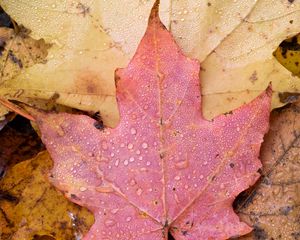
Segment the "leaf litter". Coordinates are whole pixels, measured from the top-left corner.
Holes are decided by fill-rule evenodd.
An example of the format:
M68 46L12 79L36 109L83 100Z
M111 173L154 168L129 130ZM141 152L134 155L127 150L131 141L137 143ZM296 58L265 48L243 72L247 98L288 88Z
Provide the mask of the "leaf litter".
M288 57L287 60L286 61L284 57L285 51L283 47L280 50L280 48L276 51L275 56L280 59L282 53L282 56L283 54L281 63L286 64L285 60L289 66L290 66L290 70L296 74L297 68L295 68L298 57L293 58L295 59L291 59L293 54L289 54L292 52L289 49L287 53ZM270 229L269 227L266 232L264 228L262 228L262 225L255 224L254 227L255 229L254 234L251 239L254 237L255 238L259 237L266 238L267 235ZM283 101L288 102L297 100L297 94L295 91L294 93L284 92L285 93L280 93L281 95L281 99L283 99ZM178 17L180 17L180 15L185 15L190 13L186 9L182 11L178 11ZM293 231L293 237L297 237L297 233ZM278 217L284 217L283 213ZM247 221L249 224L253 223L254 222ZM293 213L297 213L297 211L293 211ZM290 233L288 230L286 234ZM289 21L293 22L293 19ZM182 22L186 22L188 20L186 20ZM257 75L257 73L255 79L256 81ZM276 235L280 237L282 236L280 235ZM261 214L261 212L258 213ZM177 19L180 20L182 19ZM176 38L176 33L175 36ZM204 98L205 100L205 95ZM287 176L289 175L288 173Z

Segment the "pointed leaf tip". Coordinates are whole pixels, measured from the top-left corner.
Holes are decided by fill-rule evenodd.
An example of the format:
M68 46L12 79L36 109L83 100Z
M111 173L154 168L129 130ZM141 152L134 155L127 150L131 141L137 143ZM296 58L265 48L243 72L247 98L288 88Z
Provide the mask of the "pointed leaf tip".
M156 0L151 10L150 17L149 15L148 25L150 25L152 21L157 21L161 22L159 16L159 11L160 1L158 0Z

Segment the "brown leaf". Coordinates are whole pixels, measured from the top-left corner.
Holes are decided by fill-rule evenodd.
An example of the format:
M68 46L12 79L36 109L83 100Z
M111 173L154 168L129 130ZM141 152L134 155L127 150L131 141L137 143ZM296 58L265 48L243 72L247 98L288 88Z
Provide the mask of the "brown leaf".
M244 199L239 202L237 208L240 217L249 224L254 226L254 230L252 234L246 238L239 238L243 239L300 239L300 157L300 101L284 109L272 112L270 131L265 138L262 148L261 155L261 159L263 163L262 176L259 184L252 190L250 194L245 194Z

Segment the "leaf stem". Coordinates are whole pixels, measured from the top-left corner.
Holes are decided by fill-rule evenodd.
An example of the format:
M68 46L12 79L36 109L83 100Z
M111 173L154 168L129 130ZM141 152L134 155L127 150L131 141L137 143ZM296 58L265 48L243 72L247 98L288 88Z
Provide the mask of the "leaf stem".
M31 121L35 121L34 117L29 114L26 112L21 108L15 104L11 103L11 102L4 98L0 97L0 104L1 104L12 111L26 118Z

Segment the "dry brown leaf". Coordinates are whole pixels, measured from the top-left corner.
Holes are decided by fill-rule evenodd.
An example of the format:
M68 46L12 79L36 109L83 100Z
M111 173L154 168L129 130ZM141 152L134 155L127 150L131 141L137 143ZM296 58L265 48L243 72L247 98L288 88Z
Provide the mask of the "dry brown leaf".
M52 162L47 152L41 152L36 158L22 162L9 169L4 179L0 181L0 239L10 240L30 240L36 235L46 235L54 237L57 240L72 240L79 236L87 231L93 222L93 215L86 210L70 202L48 182L46 174L52 166Z
M261 152L261 159L263 163L262 173L262 177L258 185L249 194L245 194L242 200L238 202L237 210L241 219L254 226L253 234L243 239L277 239L292 240L300 238L300 157L300 102L299 102L287 108L272 113L270 131L267 135L263 144Z

